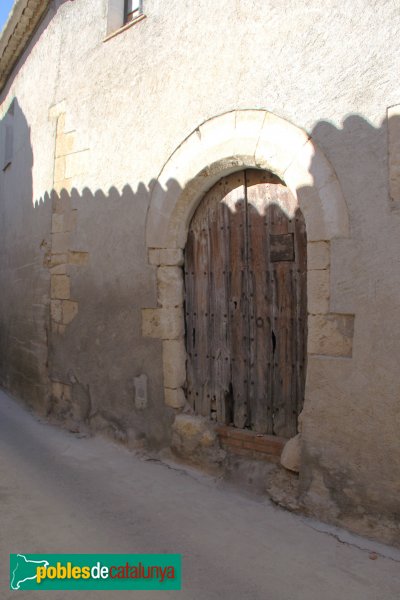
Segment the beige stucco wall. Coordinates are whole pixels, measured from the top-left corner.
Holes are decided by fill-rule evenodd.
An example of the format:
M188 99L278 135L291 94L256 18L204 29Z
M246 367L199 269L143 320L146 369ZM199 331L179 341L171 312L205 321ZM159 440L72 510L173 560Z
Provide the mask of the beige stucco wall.
M82 420L136 446L145 435L156 446L167 444L174 411L163 404L162 340L142 336L141 309L157 306L156 265L149 265L145 231L152 185L175 150L198 126L220 114L239 109L264 109L291 122L311 136L330 163L338 179L348 209L350 237L331 240L329 312L355 316L352 357L309 356L307 394L303 425L303 464L301 482L305 503L314 514L339 521L365 533L373 530L384 539L395 541L400 489L399 400L399 267L400 246L398 205L389 196L387 108L400 103L398 80L400 18L395 1L266 2L259 0L186 3L144 0L145 19L106 42L107 0L55 1L1 95L1 117L5 115L12 98L17 100L15 158L7 171L0 173L1 251L1 381L40 409L61 415L74 426ZM28 383L15 364L20 351L34 367ZM137 379L142 374L147 375L147 401L138 401ZM64 300L70 303L71 319L57 313ZM65 255L61 264L54 264L54 254ZM67 188L60 201L51 194ZM50 283L55 276L60 289L56 293ZM88 253L83 261L70 252ZM33 381L37 395L28 392Z

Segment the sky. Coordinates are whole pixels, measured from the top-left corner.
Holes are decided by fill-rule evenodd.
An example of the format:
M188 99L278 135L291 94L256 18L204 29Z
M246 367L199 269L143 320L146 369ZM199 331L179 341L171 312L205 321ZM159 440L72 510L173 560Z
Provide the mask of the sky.
M8 17L8 15L14 2L14 0L0 0L0 31L2 30L5 23Z

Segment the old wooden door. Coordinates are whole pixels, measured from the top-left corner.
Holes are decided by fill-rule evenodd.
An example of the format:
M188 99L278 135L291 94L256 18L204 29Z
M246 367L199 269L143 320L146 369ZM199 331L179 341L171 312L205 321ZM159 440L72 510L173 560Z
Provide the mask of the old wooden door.
M303 216L295 206L295 199L279 179L264 171L248 170L230 175L219 181L205 196L194 215L190 226L185 254L185 309L187 353L187 396L196 413L226 424L290 438L297 433L297 418L303 404L306 364L307 311L306 288L306 234Z

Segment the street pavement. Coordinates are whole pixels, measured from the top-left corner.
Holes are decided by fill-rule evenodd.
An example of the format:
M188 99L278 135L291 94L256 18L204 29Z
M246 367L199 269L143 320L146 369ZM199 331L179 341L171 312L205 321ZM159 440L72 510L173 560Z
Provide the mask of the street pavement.
M78 436L40 420L0 390L0 599L59 600L70 599L215 600L400 600L400 552L356 537L345 537L350 543L339 541L333 534L319 531L319 524L274 507L265 497L250 496L200 473L138 455L105 439ZM9 553L182 553L182 591L51 591L9 591ZM375 561L369 557L374 550L378 555Z

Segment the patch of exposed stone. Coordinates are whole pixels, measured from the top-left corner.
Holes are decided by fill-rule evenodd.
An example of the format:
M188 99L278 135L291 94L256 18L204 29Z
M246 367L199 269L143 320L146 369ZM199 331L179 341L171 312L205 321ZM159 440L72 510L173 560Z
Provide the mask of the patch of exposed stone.
M212 471L219 471L226 456L226 452L220 448L217 434L215 430L215 425L208 420L202 417L186 414L181 414L176 417L172 427L172 433L171 448L174 454L179 458L183 459L193 465L197 465Z

